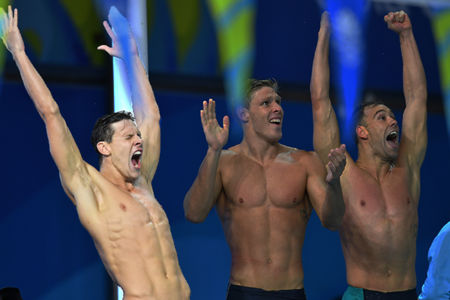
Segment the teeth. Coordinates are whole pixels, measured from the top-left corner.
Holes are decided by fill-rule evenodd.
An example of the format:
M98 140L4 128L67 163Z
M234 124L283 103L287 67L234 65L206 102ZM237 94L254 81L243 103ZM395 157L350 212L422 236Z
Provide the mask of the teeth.
M133 154L136 155L142 155L142 152L141 151L137 151Z
M269 123L281 123L281 119L273 119L269 121L271 122Z
M390 133L389 134L388 136L390 137L393 136L396 137L398 134L398 132L394 131Z
M398 133L397 131L392 131L394 132L390 132L386 138L387 141L391 141L395 142L397 141Z

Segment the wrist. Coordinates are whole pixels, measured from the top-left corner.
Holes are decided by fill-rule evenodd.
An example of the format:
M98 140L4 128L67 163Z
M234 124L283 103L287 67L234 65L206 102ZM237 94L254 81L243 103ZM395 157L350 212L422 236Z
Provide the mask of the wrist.
M208 150L207 152L213 155L217 155L221 153L222 149L222 147L213 147L210 145L208 145Z
M400 40L404 39L408 39L412 37L413 37L413 35L412 28L410 28L403 30L398 33L399 35Z
M10 51L14 60L16 60L25 55L25 51L22 47L22 49L15 49Z

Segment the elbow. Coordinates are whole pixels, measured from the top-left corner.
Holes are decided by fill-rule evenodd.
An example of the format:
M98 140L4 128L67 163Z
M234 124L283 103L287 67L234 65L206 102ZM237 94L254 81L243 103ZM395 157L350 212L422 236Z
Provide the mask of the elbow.
M190 204L189 198L187 196L184 200L184 212L185 218L189 221L193 223L199 223L203 222L206 218L206 216L204 216L194 209Z
M49 104L44 107L40 107L39 111L44 120L46 120L54 116L60 115L60 110L58 105L55 101L51 101Z
M334 231L338 231L340 228L342 224L343 216L343 214L338 216L333 216L325 217L321 218L321 220L322 226L329 230Z
M341 223L339 222L322 222L322 226L331 231L338 231L341 225Z
M187 209L185 209L185 218L189 221L193 223L202 223L205 219L207 217L200 216Z

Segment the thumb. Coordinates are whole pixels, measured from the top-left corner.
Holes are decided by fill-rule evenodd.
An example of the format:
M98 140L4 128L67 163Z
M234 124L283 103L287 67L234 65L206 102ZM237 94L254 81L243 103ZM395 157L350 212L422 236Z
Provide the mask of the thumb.
M226 131L227 130L229 129L230 121L230 120L228 116L224 116L223 119L223 127Z
M108 46L104 45L100 45L102 46L99 46L98 45L97 50L101 50L107 52L108 54L112 54L111 53L112 48Z
M326 166L326 171L327 171L326 175L326 179L325 179L327 183L330 183L332 179L333 175L330 168L330 164L329 162Z

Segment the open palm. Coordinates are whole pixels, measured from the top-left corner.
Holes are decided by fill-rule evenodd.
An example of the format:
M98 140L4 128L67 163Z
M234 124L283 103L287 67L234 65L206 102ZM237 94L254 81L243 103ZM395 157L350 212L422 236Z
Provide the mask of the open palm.
M18 13L16 8L13 13L11 6L8 6L8 13L5 13L3 9L1 9L0 14L1 15L0 20L1 27L2 33L2 39L6 47L12 54L16 53L20 51L24 51L24 45L22 37L18 28Z
M228 115L223 118L223 128L219 125L216 118L215 107L215 102L211 98L208 102L203 100L203 108L200 113L201 113L201 119L203 128L208 145L214 150L218 150L222 149L228 140L229 132L229 125L230 123Z

